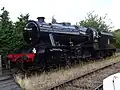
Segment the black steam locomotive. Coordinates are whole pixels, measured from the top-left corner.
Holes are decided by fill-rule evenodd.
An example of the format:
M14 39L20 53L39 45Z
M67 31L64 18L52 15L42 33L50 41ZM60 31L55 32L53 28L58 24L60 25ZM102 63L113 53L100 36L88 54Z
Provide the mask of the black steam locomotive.
M20 53L16 54L9 54L8 57L8 63L10 67L12 62L13 65L14 63L25 64L35 64L33 65L47 63L50 61L57 62L55 61L64 60L77 60L89 58L103 58L108 56L112 56L115 52L116 49L114 45L114 38L112 34L107 32L99 32L96 30L92 28L88 27L84 27L80 26L72 25L69 23L64 22L62 23L57 23L55 20L51 23L45 23L44 19L46 19L43 17L37 17L38 21L30 20L29 20L24 29L24 34L23 32L24 39L28 44L29 45L29 49L25 52Z

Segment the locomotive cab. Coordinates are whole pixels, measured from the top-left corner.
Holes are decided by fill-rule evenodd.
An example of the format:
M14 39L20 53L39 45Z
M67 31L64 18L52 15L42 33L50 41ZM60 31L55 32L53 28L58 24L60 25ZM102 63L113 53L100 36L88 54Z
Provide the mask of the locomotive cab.
M100 36L99 35L98 31L92 28L88 28L86 32L87 34L88 35L89 35L91 41L97 43Z

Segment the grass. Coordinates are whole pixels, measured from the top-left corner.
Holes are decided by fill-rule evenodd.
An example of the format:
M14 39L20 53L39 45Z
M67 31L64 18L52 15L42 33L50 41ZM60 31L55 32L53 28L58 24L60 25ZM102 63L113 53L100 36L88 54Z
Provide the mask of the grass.
M48 72L44 72L40 74L37 74L36 72L36 74L29 77L25 76L26 77L22 78L21 77L18 73L16 76L16 80L20 85L23 89L28 90L44 90L48 89L48 88L64 82L67 80L69 80L81 75L82 75L92 70L95 70L101 67L103 67L112 63L120 61L120 56L112 58L106 58L108 59L104 60L91 61L87 63L81 63L71 67L67 68L60 68L57 70Z

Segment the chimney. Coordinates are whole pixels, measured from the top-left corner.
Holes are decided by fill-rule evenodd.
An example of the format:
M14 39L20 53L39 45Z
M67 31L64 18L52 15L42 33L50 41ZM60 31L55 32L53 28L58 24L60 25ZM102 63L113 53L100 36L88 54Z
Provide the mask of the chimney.
M46 18L44 17L38 17L37 20L38 18L38 22L43 23L45 23L44 19Z

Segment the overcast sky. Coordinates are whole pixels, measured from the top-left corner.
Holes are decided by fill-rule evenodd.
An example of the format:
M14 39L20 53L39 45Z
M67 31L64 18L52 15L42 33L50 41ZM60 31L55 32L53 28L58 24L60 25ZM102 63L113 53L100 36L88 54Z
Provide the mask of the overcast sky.
M120 10L120 1L118 0L0 0L0 8L2 8L4 6L10 13L10 17L15 21L20 14L24 14L29 13L30 15L30 19L35 19L39 16L44 16L46 18L46 22L50 22L53 15L57 20L59 22L67 21L68 22L72 22L70 23L74 24L79 21L84 19L87 13L93 11L100 16L105 16L103 15L108 14L108 19L111 19L112 23L113 21L113 26L115 26L115 30L116 29L120 28ZM109 20L108 21L109 23Z

